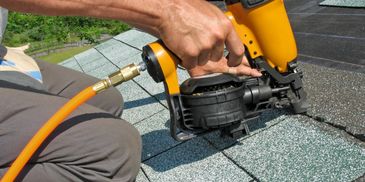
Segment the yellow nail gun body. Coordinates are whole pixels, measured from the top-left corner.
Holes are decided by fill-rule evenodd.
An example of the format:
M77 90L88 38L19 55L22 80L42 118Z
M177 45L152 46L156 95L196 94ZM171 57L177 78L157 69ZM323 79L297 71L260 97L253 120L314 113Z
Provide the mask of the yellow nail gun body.
M227 9L226 16L230 19L246 50L246 55L249 60L251 67L262 69L263 76L259 78L241 77L225 74L216 74L199 78L190 78L179 85L176 69L179 62L178 58L164 46L161 40L144 46L142 57L152 78L157 82L164 82L166 93L166 97L169 107L171 119L170 128L172 137L178 140L187 140L200 134L219 129L225 134L236 136L248 133L247 121L255 119L264 111L275 108L291 108L296 113L303 113L307 111L306 94L302 87L302 73L298 70L296 62L297 50L293 33L286 12L283 0L226 0Z

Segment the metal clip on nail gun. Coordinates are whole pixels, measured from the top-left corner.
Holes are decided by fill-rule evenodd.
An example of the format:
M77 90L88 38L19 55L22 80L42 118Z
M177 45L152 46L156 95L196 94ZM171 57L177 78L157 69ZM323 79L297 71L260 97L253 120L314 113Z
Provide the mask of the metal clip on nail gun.
M164 82L171 119L170 130L172 137L179 141L187 140L204 133L219 129L224 134L237 137L249 132L246 122L259 117L261 112L275 108L292 108L294 113L303 113L307 112L306 95L302 86L302 73L298 70L296 62L297 53L296 44L284 5L283 0L226 0L227 10L226 15L231 21L241 40L246 49L246 54L252 67L262 70L263 76L259 78L241 77L225 74L216 74L200 78L191 78L185 81L179 86L176 69L177 69L178 58L163 45L162 41L157 41L144 47L142 56L151 77L157 82Z

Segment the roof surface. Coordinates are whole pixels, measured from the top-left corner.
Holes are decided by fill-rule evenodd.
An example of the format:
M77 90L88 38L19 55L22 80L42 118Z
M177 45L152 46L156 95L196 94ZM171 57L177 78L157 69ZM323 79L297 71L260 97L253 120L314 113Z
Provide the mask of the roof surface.
M326 0L322 2L321 1L320 5L332 6L349 7L363 7L364 9L365 5L365 1L363 0Z
M162 84L155 83L146 73L118 87L124 98L125 111L122 118L133 124L139 131L142 137L143 143L142 165L137 181L332 181L350 181L361 178L365 173L365 44L365 9L346 9L323 7L319 7L317 0L286 0L288 13L294 29L298 45L300 66L304 72L304 82L311 106L311 112L325 117L327 122L319 122L304 116L292 115L283 111L265 112L260 119L250 123L249 127L253 131L251 135L245 136L237 141L229 138L220 138L219 133L213 133L185 142L176 142L170 137L168 128L169 122L169 114L164 96L164 89ZM130 30L115 37L89 50L61 63L61 65L101 78L118 69L130 63L137 63L141 61L140 57L142 46L157 39L138 30ZM188 78L188 74L179 69L180 82Z

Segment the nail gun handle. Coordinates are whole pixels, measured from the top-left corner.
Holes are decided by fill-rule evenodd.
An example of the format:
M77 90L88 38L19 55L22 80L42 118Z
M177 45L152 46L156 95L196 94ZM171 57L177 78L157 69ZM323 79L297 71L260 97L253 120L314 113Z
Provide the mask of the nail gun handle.
M246 49L246 54L250 61L260 57L264 57L266 62L273 68L277 69L281 73L285 73L288 69L288 64L296 59L297 53L296 43L294 37L285 8L284 4L282 0L273 0L269 1L263 0L242 0L228 3L226 1L228 10L225 14L230 20L241 40L242 44ZM151 60L145 63L150 64L149 74L157 81L167 81L170 94L179 93L176 72L176 65L180 62L178 58L164 46L163 42L159 40L148 45L144 49L144 55L147 56L145 60ZM257 2L252 6L248 7L246 2Z
M194 134L182 131L178 131L179 126L179 121L182 114L181 108L180 93L180 88L178 82L177 71L177 64L179 63L179 59L170 51L164 45L161 40L148 44L143 49L142 58L146 65L149 75L157 82L163 82L165 87L166 98L168 105L170 113L170 133L173 138L178 141L182 141L191 139L196 136Z
M250 59L255 59L260 57L264 57L266 62L273 68L277 69L281 73L287 72L289 63L296 59L297 55L297 51L296 44L286 11L283 0L272 0L268 1L260 0L231 0L227 5L228 10L225 14L229 18L233 25L248 53ZM249 7L246 5L250 3L254 5Z

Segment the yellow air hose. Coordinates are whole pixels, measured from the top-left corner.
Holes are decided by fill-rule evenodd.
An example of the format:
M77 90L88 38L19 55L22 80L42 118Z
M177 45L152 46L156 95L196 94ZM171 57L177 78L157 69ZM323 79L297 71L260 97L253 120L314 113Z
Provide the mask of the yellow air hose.
M141 71L145 71L145 66L142 64L139 65L131 64L110 75L107 79L102 80L92 86L88 87L79 93L70 100L55 113L37 132L28 143L18 156L9 169L5 174L1 180L1 182L13 182L29 160L38 149L44 141L74 110L97 94L105 90L110 87L118 85L135 77L139 75Z

